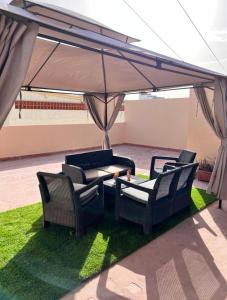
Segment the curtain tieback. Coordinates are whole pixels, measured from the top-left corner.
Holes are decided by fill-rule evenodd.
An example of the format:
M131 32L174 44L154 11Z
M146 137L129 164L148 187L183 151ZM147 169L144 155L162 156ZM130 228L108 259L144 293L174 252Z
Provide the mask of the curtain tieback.
M221 140L221 146L227 146L227 138L225 138Z

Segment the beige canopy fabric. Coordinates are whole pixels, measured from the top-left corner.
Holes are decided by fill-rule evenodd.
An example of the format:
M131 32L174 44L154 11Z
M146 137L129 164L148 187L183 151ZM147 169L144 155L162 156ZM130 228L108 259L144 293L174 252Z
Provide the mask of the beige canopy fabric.
M25 21L32 21L39 24L39 33L35 46L27 75L23 84L23 88L28 90L37 89L45 89L71 91L90 93L104 93L113 94L134 91L151 90L155 91L166 88L185 86L205 85L214 82L214 78L220 74L171 58L156 53L133 45L121 40L97 32L93 28L88 28L75 26L74 21L78 20L72 13L66 27L65 23L65 14L60 18L59 8L54 7L48 8L48 6L43 4L32 5L33 1L23 1L24 5L24 9L11 5L5 6L0 3L0 12L9 15L13 18L19 18ZM60 22L55 20L58 15ZM52 14L57 14L54 18Z
M226 186L227 178L227 80L223 78L216 78L215 82L215 86L213 102L214 108L214 113L213 113L208 101L208 99L204 88L200 88L194 89L202 109L204 115L209 124L218 138L220 139L221 143L218 152L214 168L208 188L208 192L216 194L218 198L223 200L227 200L227 184Z
M29 70L23 85L25 87L53 89L94 93L122 93L130 91L151 90L156 90L165 87L171 87L213 82L214 78L212 75L204 74L189 70L185 70L179 67L175 67L175 71L171 65L163 63L160 69L157 66L152 56L149 62L144 62L145 59L140 57L132 58L124 51L114 56L115 52L105 51L104 54L101 47L98 51L88 50L81 47L74 47L44 39L37 39L30 65ZM104 82L104 72L106 75L106 85ZM104 63L103 68L102 58Z
M27 71L32 53L33 48L36 37L38 33L38 25L33 23L25 24L16 21L4 15L0 15L0 128L1 128L17 96L19 92Z
M102 148L105 149L110 149L111 145L109 137L109 131L113 125L116 119L121 107L124 100L125 95L123 94L111 95L99 94L93 95L89 94L85 94L84 97L85 102L87 105L89 111L95 123L98 127L98 128L104 132L104 139Z

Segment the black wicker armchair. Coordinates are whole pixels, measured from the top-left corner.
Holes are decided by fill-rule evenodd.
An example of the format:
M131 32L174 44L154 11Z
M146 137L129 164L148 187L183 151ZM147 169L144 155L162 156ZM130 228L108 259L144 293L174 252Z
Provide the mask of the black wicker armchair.
M76 237L78 237L84 234L86 226L90 224L98 218L102 216L104 212L103 183L98 179L87 185L77 183L73 183L69 176L62 174L54 174L41 172L37 172L43 207L44 227L48 227L50 223L54 223L74 228Z
M171 167L180 167L186 164L193 163L197 153L186 150L182 150L179 156L178 157L160 156L153 156L151 161L150 172L150 179L154 179L157 178L158 175L164 171L166 171L172 169ZM163 160L167 161L164 166L163 168L157 168L155 165L155 164L157 160Z
M144 234L148 234L151 233L153 225L159 223L173 214L173 200L181 169L179 168L174 168L176 169L160 174L156 180L150 180L137 185L127 181L117 178L115 212L116 219L123 218L138 224L143 225Z
M181 167L181 170L176 189L174 197L173 208L173 213L175 213L179 211L188 207L189 208L191 204L192 199L191 198L191 193L193 181L195 177L196 171L198 167L199 163L192 163Z

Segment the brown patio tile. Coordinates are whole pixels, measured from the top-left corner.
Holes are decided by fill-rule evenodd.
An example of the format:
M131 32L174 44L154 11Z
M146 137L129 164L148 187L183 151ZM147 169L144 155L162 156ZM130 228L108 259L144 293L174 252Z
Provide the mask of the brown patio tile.
M64 300L74 300L72 299L85 300L91 299L108 300L134 299L143 300L187 300L222 300L227 299L227 257L226 253L227 247L227 202L224 202L224 206L223 210L219 210L216 203L212 205L207 209L180 224L173 229L133 253L109 269L105 271L76 290L61 298Z

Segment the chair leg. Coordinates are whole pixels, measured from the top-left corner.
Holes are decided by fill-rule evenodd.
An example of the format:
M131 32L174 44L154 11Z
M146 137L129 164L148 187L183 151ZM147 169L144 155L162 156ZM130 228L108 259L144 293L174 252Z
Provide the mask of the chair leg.
M43 222L43 228L48 228L50 226L50 222L45 220Z
M84 235L86 231L84 227L81 228L77 230L75 230L75 238L79 238L83 236Z
M116 197L115 202L115 220L118 221L119 221L120 217L119 216L119 205L117 200L118 200Z
M143 231L145 235L148 235L152 233L152 225L147 223L143 224Z
M219 201L218 208L221 209L222 207L222 200L220 198Z
M187 206L185 210L189 213L191 213L191 207L189 206Z
M104 214L100 214L98 218L97 218L99 222L103 222L105 219L105 218Z
M118 213L115 212L115 220L118 221L119 221L120 218Z

